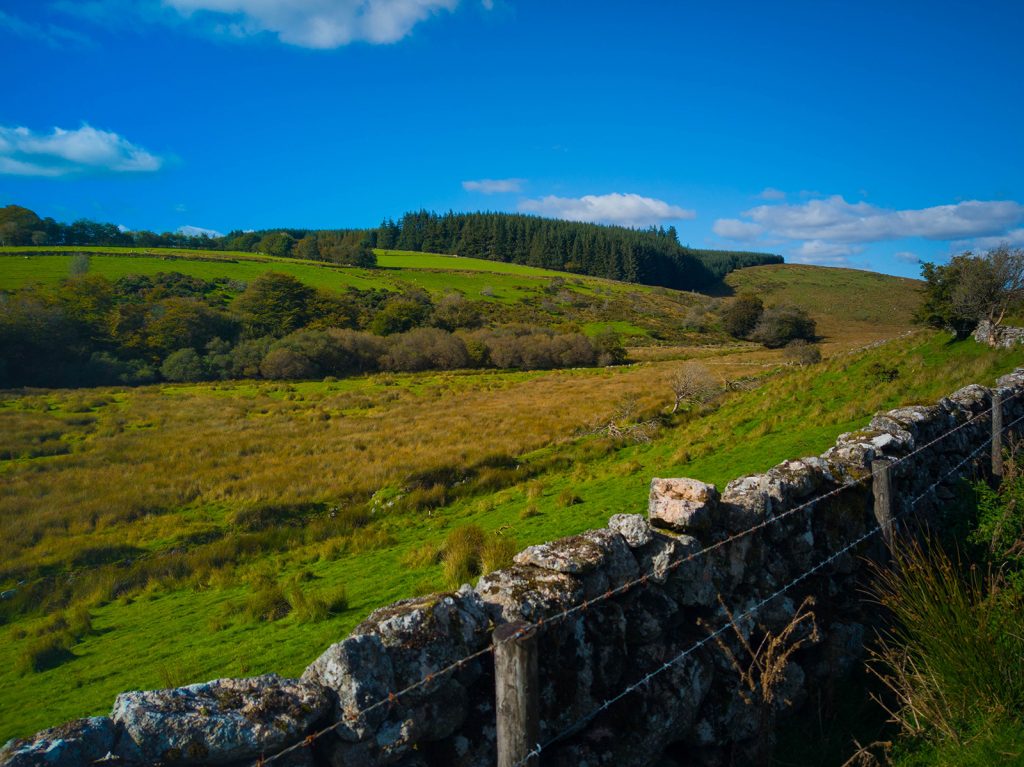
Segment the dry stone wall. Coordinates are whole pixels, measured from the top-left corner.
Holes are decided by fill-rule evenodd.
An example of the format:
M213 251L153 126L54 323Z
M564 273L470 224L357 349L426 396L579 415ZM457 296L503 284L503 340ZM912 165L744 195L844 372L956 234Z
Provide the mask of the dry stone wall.
M983 320L974 331L973 337L980 343L999 348L1009 348L1017 344L1024 343L1024 327L1005 326L1003 325L993 326L989 321Z
M298 680L273 676L217 681L171 690L123 693L109 716L79 720L6 745L0 755L2 766L108 764L251 764L334 724L332 731L290 752L276 764L366 767L373 765L483 767L495 763L494 667L488 650L494 625L515 620L539 622L542 743L575 726L579 728L544 751L545 765L724 764L742 760L764 734L765 710L747 702L735 668L717 642L707 642L595 717L590 716L604 702L709 635L709 631L756 607L756 613L736 623L747 638L786 627L804 598L813 597L816 631L807 625L778 689L771 715L793 712L809 699L819 704L837 679L859 664L873 615L862 597L866 558L885 554L880 536L871 536L839 557L834 555L875 528L870 468L875 457L907 458L892 468L895 512L905 522L941 525L958 477L984 470L990 433L991 389L972 384L931 406L905 407L875 416L865 429L843 435L823 455L784 462L766 472L733 480L722 491L693 480L654 479L649 506L652 515L617 514L606 528L525 549L513 564L455 592L408 599L376 610L348 636L325 650ZM999 380L1006 425L1024 416L1023 368ZM608 598L607 593L645 574L645 582ZM726 631L718 639L735 648L735 637ZM389 694L426 681L389 702ZM435 673L465 658L471 658L447 673ZM721 545L688 561L687 557L717 543Z

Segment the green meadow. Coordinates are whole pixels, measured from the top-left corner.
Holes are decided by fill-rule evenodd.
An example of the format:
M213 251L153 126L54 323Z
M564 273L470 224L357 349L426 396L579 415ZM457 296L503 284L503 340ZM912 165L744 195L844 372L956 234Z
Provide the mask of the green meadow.
M379 251L375 270L217 251L45 248L0 253L0 290L36 283L56 284L67 277L74 253L90 252L89 272L107 277L175 271L225 283L228 294L268 269L286 273L322 290L421 288L436 296L455 291L479 302L489 323L526 322L594 334L613 329L629 345L629 365L533 372L488 370L387 374L300 382L243 381L66 390L0 391L0 513L5 525L0 547L0 589L15 592L0 607L0 740L82 715L105 712L120 690L171 686L220 676L265 673L298 674L324 647L342 637L374 608L411 595L449 589L505 562L523 546L603 525L614 512L643 512L651 476L691 476L719 484L789 458L822 452L840 432L862 426L874 411L902 404L931 401L967 382L986 382L1024 362L1024 354L1000 352L911 328L919 283L850 270L789 266L748 268L728 275L723 292L757 291L767 303L790 303L806 309L817 321L826 362L806 368L793 367L782 352L727 338L717 327L718 298L455 256ZM709 408L670 415L672 374L686 359L698 359L719 382L747 381ZM650 442L608 438L602 426L653 423Z
M757 370L757 388L728 394L713 408L666 417L672 361L641 363L614 369L523 373L479 372L371 376L343 381L282 384L261 382L7 393L0 412L8 459L3 462L6 588L41 578L39 605L6 614L0 642L0 738L22 734L71 717L106 711L119 690L173 685L220 676L263 673L297 674L328 644L343 636L373 608L406 596L456 586L446 577L445 550L453 531L474 524L509 550L603 524L613 512L643 512L651 476L691 476L717 483L828 447L838 433L862 426L874 411L906 403L929 402L967 382L988 382L1024 361L1024 353L993 352L970 341L954 344L935 334L919 332L866 351L838 356L805 370L765 360ZM618 442L590 434L595 423L613 419L631 401L637 418L662 418L662 426L649 444ZM63 653L32 670L25 656L55 630L76 634ZM726 378L749 373L747 353L704 358L708 368ZM306 600L333 599L333 609L313 611L280 600L297 590Z

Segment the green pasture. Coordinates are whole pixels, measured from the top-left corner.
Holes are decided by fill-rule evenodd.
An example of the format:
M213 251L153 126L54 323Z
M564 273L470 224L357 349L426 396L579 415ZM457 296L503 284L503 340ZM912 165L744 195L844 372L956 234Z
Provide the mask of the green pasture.
M131 274L151 275L173 271L208 280L224 278L246 283L266 271L287 273L314 287L329 290L351 288L399 291L417 286L436 296L457 290L471 299L499 303L514 303L536 294L556 277L573 281L568 289L590 293L598 286L610 292L644 292L647 288L588 277L582 278L533 267L461 257L397 251L380 251L379 268L370 270L299 259L281 258L248 253L167 249L95 248L0 248L0 290L13 290L35 283L54 284L68 277L74 253L90 254L90 272L113 280Z
M784 459L820 453L842 432L862 427L876 411L904 404L932 402L968 382L987 383L1024 362L1024 351L995 351L968 341L951 345L944 336L921 332L865 352L836 357L814 368L769 368L758 389L727 395L711 413L680 413L648 444L617 444L587 435L518 457L522 464L548 467L524 482L460 499L428 513L380 513L368 527L378 542L361 550L328 554L314 545L265 556L242 566L244 572L265 571L282 580L303 570L313 590L346 586L349 608L341 615L317 623L299 623L291 616L270 623L239 620L230 607L244 599L250 587L231 579L220 585L167 591L155 588L133 597L115 600L91 611L94 631L74 647L73 658L48 671L22 673L17 661L40 617L0 626L0 741L71 718L108 711L116 693L128 689L162 687L218 677L273 672L295 676L329 644L341 638L374 608L394 600L444 587L439 564L410 564L410 554L425 545L439 544L450 530L470 523L514 537L520 547L604 525L611 513L643 513L651 476L691 476L723 486L729 479L766 469ZM326 387L428 389L435 386L474 388L512 386L530 376L594 376L645 375L656 368L640 365L624 371L569 371L539 374L488 372L445 377L435 374L369 377L333 383L311 382L294 385L311 393ZM256 384L244 383L161 388L167 398L254 396ZM216 522L224 510L181 509L183 526L189 518ZM64 394L54 392L53 407L67 407ZM136 394L128 389L113 397L127 402ZM349 466L346 471L362 471L369 467Z

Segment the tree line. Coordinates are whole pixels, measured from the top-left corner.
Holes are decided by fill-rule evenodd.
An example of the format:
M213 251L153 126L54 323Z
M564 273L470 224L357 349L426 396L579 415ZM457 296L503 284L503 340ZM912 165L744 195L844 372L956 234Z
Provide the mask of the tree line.
M296 379L375 372L482 367L537 369L611 364L623 361L625 354L618 336L607 332L592 339L582 334L520 325L486 329L476 305L455 292L435 299L419 289L395 294L380 290L319 291L286 274L266 272L247 285L222 278L207 280L171 272L153 276L129 275L112 281L98 275L78 274L53 287L34 285L0 297L0 386L36 386L57 387L249 378Z
M368 235L376 248L445 253L527 265L624 281L683 289L706 288L716 283L728 272L740 267L782 262L782 257L763 253L694 250L680 245L675 227L638 229L550 219L521 214L489 213L439 214L423 210L407 213L399 221L387 220Z
M783 262L780 256L753 252L701 250L680 246L674 227L639 229L548 219L530 215L494 213L439 214L423 210L407 213L398 220L385 219L378 228L329 230L277 229L254 231L233 231L221 237L125 230L116 226L82 219L66 225L14 204L0 209L0 245L164 247L254 252L270 255L318 260L364 267L375 266L374 248L452 254L525 265L637 283L692 290L711 287L732 270L748 266Z

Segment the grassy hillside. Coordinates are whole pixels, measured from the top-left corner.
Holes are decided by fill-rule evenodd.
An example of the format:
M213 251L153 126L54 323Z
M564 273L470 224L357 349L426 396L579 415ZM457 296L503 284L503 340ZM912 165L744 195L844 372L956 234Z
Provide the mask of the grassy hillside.
M340 291L350 288L399 292L422 288L436 298L455 291L476 304L489 323L523 323L596 332L602 325L617 324L628 340L692 342L709 329L703 317L715 306L712 299L695 294L567 274L520 265L453 256L395 251L378 251L379 269L363 269L321 262L229 252L160 249L94 248L0 248L0 290L15 290L34 283L54 285L67 278L75 252L90 254L89 272L114 280L132 274L154 275L163 272L178 272L207 280L224 278L235 282L225 290L236 293L257 276L268 271L283 272L321 290Z
M881 407L937 397L964 382L989 379L1024 360L1020 353L995 353L970 343L951 346L935 335L907 333L915 282L851 271L785 265L742 270L729 277L733 289L755 288L770 303L796 303L815 315L832 360L805 371L785 366L781 353L729 339L716 329L717 298L475 259L394 251L378 251L379 268L370 270L240 252L53 248L0 253L0 290L64 280L76 252L91 252L90 272L109 277L175 271L208 279L227 278L229 294L267 270L282 271L323 290L422 288L436 296L457 290L478 304L489 322L526 322L593 333L610 326L631 341L634 364L612 368L532 372L484 371L381 375L291 383L260 381L0 393L0 507L5 533L0 542L0 590L17 590L0 608L0 740L83 714L105 711L118 691L269 671L293 674L381 603L454 585L441 560L448 535L470 524L485 529L494 565L518 547L600 525L616 511L642 511L651 475L686 475L720 483L787 458L817 452ZM720 380L757 380L755 390L728 395L712 413L664 415L671 402L669 381L680 359L699 358ZM614 441L592 433L610 420L661 419L650 444ZM878 348L857 352L861 346L900 337Z
M523 322L549 326L574 324L587 333L613 326L632 345L725 342L729 339L716 331L716 299L690 293L562 273L520 265L464 257L400 251L377 251L379 268L373 270L249 253L168 249L18 247L0 249L0 290L14 290L32 283L55 284L67 277L74 253L90 253L90 272L113 280L131 274L151 275L173 271L208 280L225 277L241 286L267 270L287 273L314 287L330 291L349 288L399 291L420 287L436 297L455 291L480 304L490 322ZM827 351L891 337L907 329L918 298L916 281L859 271L795 265L775 265L736 270L725 279L732 291L753 290L768 303L792 303L808 310L817 321Z
M766 305L791 304L807 310L816 321L819 335L823 336L826 349L836 348L873 334L886 337L898 334L910 326L913 313L920 302L920 281L852 269L786 264L753 267L732 272L724 280L734 292L753 292L762 298Z
M762 470L783 459L818 452L879 409L903 403L930 401L966 382L986 381L1024 361L1024 352L995 352L969 341L951 346L942 336L921 333L805 370L778 366L777 352L701 349L708 367L723 378L760 377L758 389L728 395L714 412L669 418L650 444L622 443L584 434L595 421L606 420L631 399L640 418L663 412L671 402L667 382L676 363L658 361L611 369L526 373L482 372L375 376L336 382L219 384L6 394L0 412L5 490L0 505L5 524L2 589L51 574L37 592L45 610L5 601L7 623L0 630L0 739L83 714L105 711L117 691L269 671L293 674L381 603L447 585L439 555L451 530L474 523L519 547L602 524L615 512L643 510L650 476L693 476L720 484L743 473ZM348 605L331 615L290 614L265 621L282 592L335 597L345 588ZM31 651L55 632L54 626L77 637L70 646L31 671ZM892 381L878 373L879 366L898 371Z

